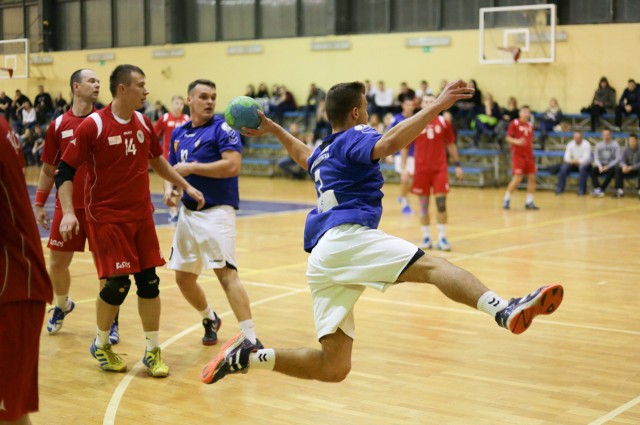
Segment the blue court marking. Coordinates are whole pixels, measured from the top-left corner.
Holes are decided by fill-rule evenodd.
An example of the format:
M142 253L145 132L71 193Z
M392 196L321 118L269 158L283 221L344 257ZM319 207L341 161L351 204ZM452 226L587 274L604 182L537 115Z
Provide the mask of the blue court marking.
M313 204L249 200L240 200L240 208L237 212L237 217L243 217L303 210L307 211L313 208ZM169 218L168 207L162 202L163 194L152 193L151 196L155 210L154 215L154 221L156 225L167 225ZM49 198L45 208L48 212L51 220L55 206L55 187ZM36 185L28 185L28 190L32 205L35 199ZM49 238L49 232L38 225L41 238Z

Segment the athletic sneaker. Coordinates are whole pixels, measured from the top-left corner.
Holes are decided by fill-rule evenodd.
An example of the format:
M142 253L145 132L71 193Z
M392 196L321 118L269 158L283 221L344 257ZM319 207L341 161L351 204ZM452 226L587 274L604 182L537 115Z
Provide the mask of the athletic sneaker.
M604 192L600 188L596 188L592 190L592 196L595 197L601 198L605 196Z
M402 214L407 215L411 215L413 212L411 207L408 203L407 205L403 206L401 212L402 210Z
M162 360L161 355L161 347L157 347L150 351L145 351L145 354L142 360L143 364L148 367L148 374L153 377L164 377L168 376L169 372L169 368L167 364Z
M532 202L525 204L525 209L530 210L539 210L540 208Z
M624 197L624 190L622 189L616 189L614 197L615 196L616 198L620 198Z
M125 372L127 369L127 365L119 355L113 352L111 348L111 344L107 344L102 348L98 348L95 344L95 339L90 348L91 355L99 361L101 369L108 372Z
M444 237L440 239L437 244L437 248L438 250L447 251L451 251L451 245L450 245L445 237Z
M561 303L563 298L563 287L560 285L553 285L540 288L528 295L522 298L514 298L510 300L508 306L496 314L495 319L499 325L510 330L513 334L519 334L527 330L536 316L540 314L547 315L552 313L557 310Z
M115 345L119 343L120 338L119 337L119 330L118 323L117 319L115 319L110 328L109 339L111 345Z
M264 348L259 340L254 344L241 332L226 343L216 357L213 358L203 369L201 376L202 383L211 384L217 382L228 374L247 373L249 365L249 355L258 350Z
M510 200L505 200L504 199L502 208L506 210L509 210L510 208Z
M65 317L75 309L75 303L71 300L69 300L69 308L66 312L56 306L48 311L50 312L53 311L51 318L47 321L47 329L48 333L52 335L58 333L62 327Z
M207 318L203 319L202 323L205 331L202 341L203 345L214 345L218 342L217 332L221 327L221 320L216 314L214 320L212 320Z
M429 236L425 236L422 241L420 248L427 249L431 249L433 246Z
M172 215L174 214L169 214L168 222L173 225L177 225L178 219L178 214Z

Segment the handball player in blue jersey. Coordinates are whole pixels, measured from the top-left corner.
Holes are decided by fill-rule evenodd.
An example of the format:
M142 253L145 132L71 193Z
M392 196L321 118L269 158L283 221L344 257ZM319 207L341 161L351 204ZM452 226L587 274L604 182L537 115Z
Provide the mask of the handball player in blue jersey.
M214 116L217 94L215 84L210 80L198 79L189 84L187 101L191 112L191 121L175 129L171 135L169 162L190 184L202 192L205 198L205 206L199 210L194 199L184 193L168 264L168 268L175 270L177 284L186 299L202 316L204 329L203 345L213 345L217 343L217 333L221 322L206 300L205 294L197 279L203 268L213 269L224 290L244 336L253 344L257 344L248 295L239 278L235 250L235 229L236 211L239 207L238 176L241 164L242 150L239 134L229 127L222 117ZM171 206L173 197L172 185L168 182L165 186L165 202Z
M326 109L333 131L314 152L278 125L263 117L258 130L243 129L247 135L255 136L270 133L276 136L299 166L308 169L316 185L317 205L308 215L304 233L304 249L309 253L307 276L312 297L316 330L322 349L266 349L255 346L241 334L229 341L220 354L206 365L201 375L202 382L213 383L232 373L245 373L252 369L268 369L299 378L335 382L345 379L351 368L351 358L354 330L353 306L367 287L383 291L401 282L428 283L434 285L448 298L489 314L498 324L516 334L524 332L537 314L549 314L556 310L562 301L563 289L560 285L545 286L524 297L505 300L485 287L475 276L442 258L429 256L409 242L386 234L377 229L382 214L383 180L378 163L379 159L396 152L413 141L441 111L445 110L459 100L470 98L475 91L460 80L449 84L435 101L410 118L406 119L383 135L366 125L368 118L364 85L360 82L336 84L327 94Z

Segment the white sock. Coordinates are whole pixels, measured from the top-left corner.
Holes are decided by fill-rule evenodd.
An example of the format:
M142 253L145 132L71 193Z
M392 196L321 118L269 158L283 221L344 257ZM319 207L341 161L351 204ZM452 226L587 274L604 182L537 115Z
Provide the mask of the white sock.
M399 200L400 203L403 207L409 205L409 202L407 197L401 196L400 195Z
M216 316L214 312L208 304L207 308L201 311L200 312L201 315L203 319L207 319L207 318L213 321L214 320L216 319Z
M436 227L437 227L438 235L438 239L441 240L445 238L446 236L446 225L444 224L437 224Z
M109 338L109 336L110 330L103 331L98 328L97 329L97 335L95 341L95 343L96 347L101 348L110 343Z
M250 354L249 359L249 367L251 368L258 369L273 370L275 365L275 349L261 349L256 352Z
M151 352L154 348L158 347L158 337L159 331L155 331L151 332L144 332L146 345L146 350Z
M510 192L508 190L505 194L504 199L505 201L509 201L511 196Z
M526 203L528 204L533 203L534 198L534 194L530 193L527 193L526 198Z
M488 291L481 295L477 303L477 309L490 315L493 317L500 311L507 307L508 302L501 298L492 291Z
M421 225L421 230L424 238L430 238L430 227L427 225Z
M253 323L252 319L248 319L241 322L239 322L240 327L245 336L254 344L256 344L257 340L254 323Z
M56 306L66 313L70 307L69 298L68 294L63 294L65 295L55 295Z

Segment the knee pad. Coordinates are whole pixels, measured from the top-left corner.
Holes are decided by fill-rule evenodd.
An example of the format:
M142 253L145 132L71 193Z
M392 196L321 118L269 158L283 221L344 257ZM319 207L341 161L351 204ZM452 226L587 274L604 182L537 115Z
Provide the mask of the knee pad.
M147 299L151 299L155 298L159 296L159 278L155 272L155 268L150 268L134 274L134 277L137 288L137 295L141 298Z
M105 285L100 292L100 298L108 304L114 306L120 306L124 301L130 288L130 281L128 276L121 276L117 277L107 278Z
M445 213L446 211L446 197L442 196L443 197L436 197L436 201L437 211L440 213Z

